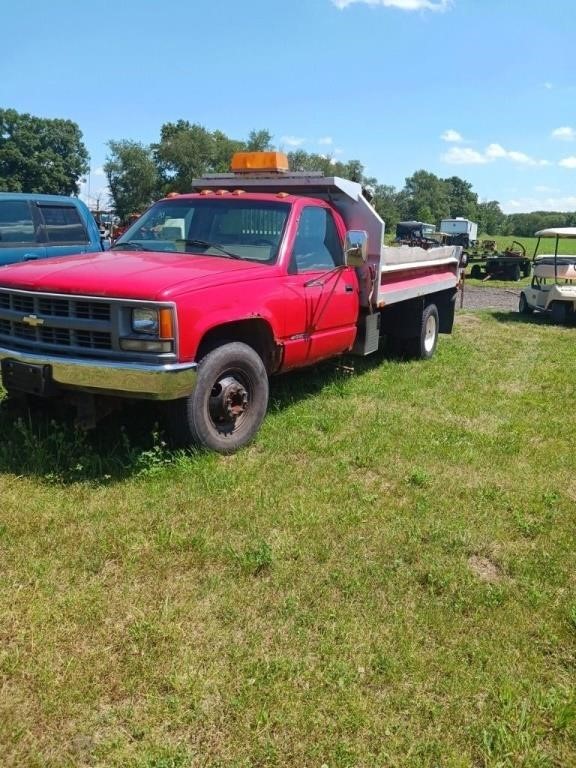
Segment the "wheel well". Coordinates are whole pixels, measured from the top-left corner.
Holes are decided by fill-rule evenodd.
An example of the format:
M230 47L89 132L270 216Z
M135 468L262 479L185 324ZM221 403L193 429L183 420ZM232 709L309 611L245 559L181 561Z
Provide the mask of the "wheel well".
M394 304L382 310L381 319L381 330L385 333L389 333L398 338L412 338L418 335L420 331L422 313L428 304L435 304L438 310L439 320L439 333L451 333L453 324L456 294L456 289L448 289L436 293L430 294Z
M269 374L273 372L280 366L281 349L275 342L273 333L271 328L265 320L255 318L252 319L227 323L211 329L203 336L197 349L196 360L198 361L213 349L225 343L235 341L244 343L254 349L261 358Z

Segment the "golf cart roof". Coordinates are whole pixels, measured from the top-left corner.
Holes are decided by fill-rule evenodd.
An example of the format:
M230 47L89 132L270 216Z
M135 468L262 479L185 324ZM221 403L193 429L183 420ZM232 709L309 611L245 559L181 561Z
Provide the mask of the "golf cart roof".
M561 227L559 228L551 228L539 230L535 234L536 237L547 237L570 238L576 238L576 227Z

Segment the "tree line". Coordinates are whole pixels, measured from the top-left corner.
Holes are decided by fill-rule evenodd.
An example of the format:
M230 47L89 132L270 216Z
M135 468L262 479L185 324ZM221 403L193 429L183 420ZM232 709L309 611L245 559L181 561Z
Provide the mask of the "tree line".
M129 139L110 140L104 170L110 191L111 206L121 219L142 211L151 203L171 192L188 192L194 179L206 174L229 171L232 154L237 151L260 151L273 149L271 133L265 129L251 131L246 139L235 139L218 130L210 130L200 124L179 120L161 125L158 141L148 144ZM298 150L287 152L291 171L320 171L328 175L340 176L360 183L370 192L373 204L386 223L387 231L392 231L398 221L415 220L439 225L441 219L462 216L478 223L480 233L529 236L539 229L552 226L576 226L576 213L544 212L504 215L497 200L481 201L469 182L457 176L441 178L425 170L418 170L406 179L403 189L397 189L365 174L365 168L359 160L340 161L330 156ZM78 194L80 182L89 170L89 156L78 125L70 120L41 118L7 109L0 109L0 190L72 195Z

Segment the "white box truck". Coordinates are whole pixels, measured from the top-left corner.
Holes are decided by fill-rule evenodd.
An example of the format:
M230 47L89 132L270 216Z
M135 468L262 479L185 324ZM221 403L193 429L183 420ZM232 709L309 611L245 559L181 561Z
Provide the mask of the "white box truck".
M449 243L455 245L460 245L466 248L470 247L477 238L478 224L462 217L442 219L440 226L440 231L450 237Z

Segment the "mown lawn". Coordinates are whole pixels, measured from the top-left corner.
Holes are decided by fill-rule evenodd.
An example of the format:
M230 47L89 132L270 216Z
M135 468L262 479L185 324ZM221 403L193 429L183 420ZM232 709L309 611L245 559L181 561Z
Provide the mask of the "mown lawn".
M574 383L576 379L575 330L509 314L460 312L453 337L442 337L436 358L425 364L382 359L332 366L275 380L268 420L254 445L234 456L168 454L148 409L136 408L84 439L41 412L23 416L0 408L0 686L0 765L33 767L94 766L142 768L309 766L336 768L386 766L536 768L576 766L576 665Z

